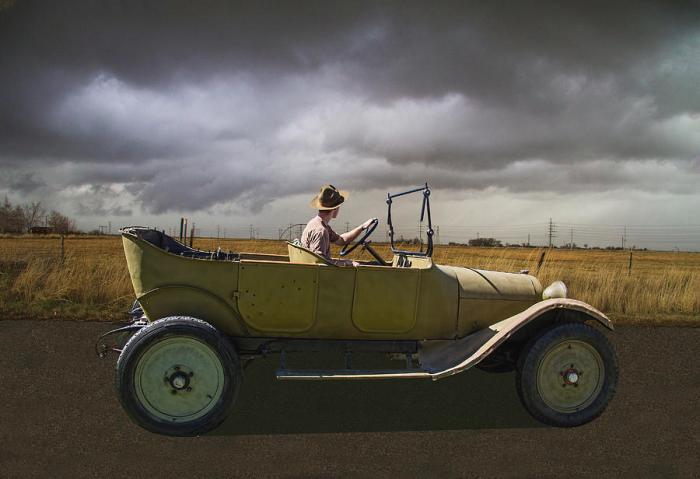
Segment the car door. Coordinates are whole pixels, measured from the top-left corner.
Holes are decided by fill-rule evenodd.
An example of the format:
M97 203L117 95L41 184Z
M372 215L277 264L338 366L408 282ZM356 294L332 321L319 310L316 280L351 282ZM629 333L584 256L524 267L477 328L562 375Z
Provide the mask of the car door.
M250 261L242 260L239 267L238 308L244 320L251 328L264 333L298 333L307 331L312 328L316 320L316 302L319 277L318 269L327 266L316 264L292 264L285 262L261 261Z
M357 329L365 333L406 333L415 327L421 275L421 270L413 268L398 268L363 265L357 267L352 313L352 322Z

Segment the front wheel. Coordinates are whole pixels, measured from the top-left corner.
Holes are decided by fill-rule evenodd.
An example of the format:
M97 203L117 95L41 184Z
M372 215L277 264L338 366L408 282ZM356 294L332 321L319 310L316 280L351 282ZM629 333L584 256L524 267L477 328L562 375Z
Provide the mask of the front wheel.
M204 321L188 317L171 317L156 321L143 328L128 341L117 362L116 386L121 404L132 420L149 431L161 434L177 436L192 436L201 434L218 426L231 411L241 383L241 372L238 357L231 343L212 326Z
M598 330L583 323L564 323L547 329L533 339L526 345L519 358L516 379L516 386L523 405L534 418L546 424L562 427L570 427L585 424L602 414L615 392L618 378L618 365L615 353L607 338Z

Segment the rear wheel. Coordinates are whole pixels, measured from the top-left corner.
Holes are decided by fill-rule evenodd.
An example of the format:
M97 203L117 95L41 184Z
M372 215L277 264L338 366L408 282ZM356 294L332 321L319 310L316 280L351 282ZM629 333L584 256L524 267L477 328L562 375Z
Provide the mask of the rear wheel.
M618 365L615 353L607 338L598 330L583 323L565 323L548 328L528 343L519 357L516 380L516 386L523 405L534 418L546 424L563 427L577 426L589 422L600 415L614 395L618 378Z
M134 422L150 431L162 434L180 436L191 436L201 434L215 428L226 418L233 406L241 381L240 362L231 343L212 326L198 319L186 317L171 317L156 321L143 328L129 340L119 358L117 365L116 385L121 404Z

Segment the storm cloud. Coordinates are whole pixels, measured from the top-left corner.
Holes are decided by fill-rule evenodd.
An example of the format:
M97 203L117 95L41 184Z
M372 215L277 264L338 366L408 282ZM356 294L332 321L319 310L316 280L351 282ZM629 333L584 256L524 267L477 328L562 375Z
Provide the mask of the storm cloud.
M128 215L134 206L151 213L204 210L227 205L259 213L273 200L315 191L320 185L336 178L351 190L389 189L429 182L437 189L560 193L618 190L680 195L695 194L700 174L700 9L691 2L514 2L503 7L499 2L69 2L16 1L0 12L0 188L23 199L33 194L72 198L76 214Z

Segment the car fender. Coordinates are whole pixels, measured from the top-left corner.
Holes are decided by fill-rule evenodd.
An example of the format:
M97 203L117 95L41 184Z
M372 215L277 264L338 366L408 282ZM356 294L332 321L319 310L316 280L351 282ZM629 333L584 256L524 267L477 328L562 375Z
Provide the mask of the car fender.
M206 321L224 333L233 336L246 336L250 335L249 329L233 306L220 297L200 288L187 285L169 285L152 289L137 298L150 321L171 316L190 316Z
M554 298L539 302L520 313L460 339L454 340L424 341L420 344L420 359L421 367L430 374L431 378L435 380L459 373L475 365L487 356L522 328L549 311L560 309L576 311L596 320L610 330L614 329L611 321L607 316L595 308L581 301L565 298Z

